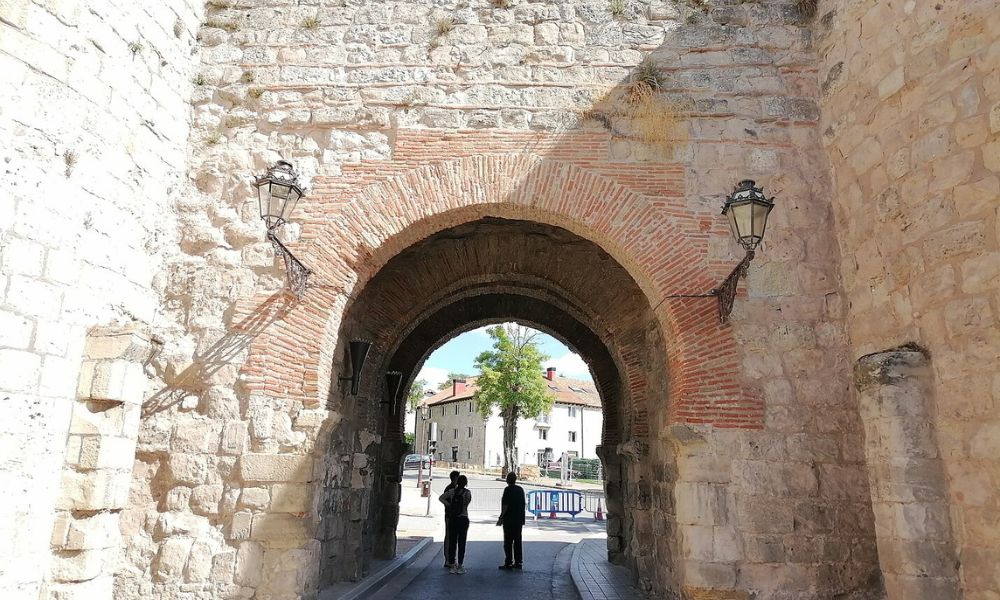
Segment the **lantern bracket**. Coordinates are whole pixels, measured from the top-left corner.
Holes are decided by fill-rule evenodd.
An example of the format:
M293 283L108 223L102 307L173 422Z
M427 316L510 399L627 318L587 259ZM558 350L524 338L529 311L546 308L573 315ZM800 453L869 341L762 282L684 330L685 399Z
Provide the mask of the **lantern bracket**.
M718 297L719 317L721 324L727 323L731 314L740 278L745 277L747 273L749 265L755 255L754 250L748 250L745 256L729 275L725 279L720 286L712 290L711 294Z
M299 300L303 297L308 286L308 278L313 272L300 261L278 238L274 232L276 228L269 228L267 236L275 250L281 256L284 261L288 288Z
M664 296L664 298L703 298L714 297L718 298L719 318L721 324L727 323L731 314L738 286L739 280L746 276L749 265L755 255L754 251L749 250L741 261L719 286L706 293L698 294L677 294Z

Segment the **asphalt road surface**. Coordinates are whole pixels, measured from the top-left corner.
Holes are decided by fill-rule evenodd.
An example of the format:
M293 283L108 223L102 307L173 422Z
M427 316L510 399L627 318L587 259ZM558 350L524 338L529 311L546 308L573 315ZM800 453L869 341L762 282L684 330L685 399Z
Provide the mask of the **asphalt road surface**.
M581 516L574 521L564 517L556 520L528 518L523 531L524 569L520 571L502 571L497 568L503 562L502 529L495 525L499 509L499 498L505 483L491 478L471 476L468 485L478 509L470 511L470 526L465 563L466 573L462 575L451 574L444 568L441 539L443 532L443 512L437 498L448 482L447 471L435 470L431 503L433 517L423 517L426 499L417 497L414 473L407 471L404 481L404 498L400 529L421 530L436 540L410 565L372 596L373 600L533 600L537 599L574 600L579 597L572 582L569 570L570 558L575 543L585 537L606 537L605 523Z
M495 519L474 518L469 537L486 538L484 530L491 526L496 532L496 539L475 539L468 542L465 563L466 573L461 575L453 574L443 567L441 542L433 543L415 562L373 596L373 600L452 600L460 598L464 600L533 600L538 599L573 600L579 597L570 577L569 564L572 543L564 538L576 536L554 531L549 535L526 537L524 544L524 569L520 571L502 571L497 568L503 562L502 533L494 524Z

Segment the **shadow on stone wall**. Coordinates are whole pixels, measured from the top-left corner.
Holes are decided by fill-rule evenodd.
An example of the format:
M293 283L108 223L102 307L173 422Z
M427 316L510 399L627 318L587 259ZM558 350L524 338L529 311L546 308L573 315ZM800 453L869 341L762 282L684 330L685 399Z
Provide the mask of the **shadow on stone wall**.
M167 385L155 393L143 403L142 414L144 418L175 407L191 411L207 401L199 397L213 383L220 372L236 370L247 354L253 341L271 325L286 316L294 307L294 298L286 292L278 292L252 307L247 315L234 319L227 333L202 353L193 356L194 363L176 373L159 361L153 361L153 366Z

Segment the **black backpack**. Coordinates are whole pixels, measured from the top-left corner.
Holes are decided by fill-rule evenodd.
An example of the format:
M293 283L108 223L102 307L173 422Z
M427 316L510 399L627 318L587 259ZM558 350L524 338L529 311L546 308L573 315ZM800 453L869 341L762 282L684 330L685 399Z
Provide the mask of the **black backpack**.
M461 489L455 488L452 492L452 496L450 502L446 506L445 514L447 518L452 518L461 516L464 508L465 508L468 491L465 489Z

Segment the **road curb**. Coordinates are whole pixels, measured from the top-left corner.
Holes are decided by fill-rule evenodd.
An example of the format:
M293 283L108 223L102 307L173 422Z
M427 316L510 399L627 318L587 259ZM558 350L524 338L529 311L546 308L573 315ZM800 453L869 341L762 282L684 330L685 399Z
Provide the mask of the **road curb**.
M573 545L572 554L570 558L570 571L572 580L580 600L595 600L593 595L583 581L581 566L580 543L579 541Z
M369 597L377 591L398 573L412 563L424 549L428 547L434 540L430 537L424 537L411 549L403 555L397 557L376 572L370 575L349 590L337 596L333 589L328 589L326 594L320 593L319 600L362 600Z

